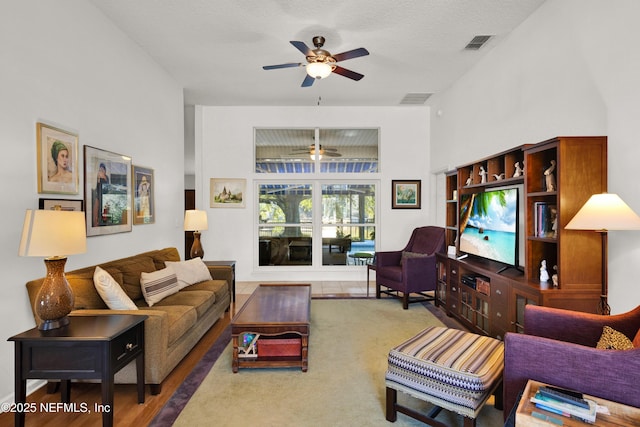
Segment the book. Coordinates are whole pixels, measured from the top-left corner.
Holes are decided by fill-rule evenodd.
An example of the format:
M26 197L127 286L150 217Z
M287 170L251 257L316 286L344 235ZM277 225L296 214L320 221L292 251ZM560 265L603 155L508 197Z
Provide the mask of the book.
M560 415L567 417L574 418L587 423L595 423L596 417L596 411L597 405L595 401L589 399L585 399L589 405L588 409L563 401L558 400L548 396L544 395L538 391L531 399L534 404L541 409Z
M557 217L557 206L544 202L534 202L534 237L545 237L554 238L556 237Z

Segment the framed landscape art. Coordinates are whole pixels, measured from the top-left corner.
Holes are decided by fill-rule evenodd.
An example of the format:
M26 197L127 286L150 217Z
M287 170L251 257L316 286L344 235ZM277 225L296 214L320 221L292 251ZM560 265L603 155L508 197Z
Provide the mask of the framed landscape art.
M79 194L78 149L78 138L76 134L41 123L36 123L37 155L38 193Z
M132 231L132 197L131 193L132 183L132 166L130 157L84 145L84 175L87 236L93 236Z
M246 189L246 179L232 179L210 178L210 207L213 208L245 208L244 194Z
M392 209L421 209L421 180L392 180Z

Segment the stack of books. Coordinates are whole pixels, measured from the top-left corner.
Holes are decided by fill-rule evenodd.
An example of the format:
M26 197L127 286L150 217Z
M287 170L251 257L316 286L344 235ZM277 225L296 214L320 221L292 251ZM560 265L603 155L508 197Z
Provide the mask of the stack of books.
M588 423L595 423L597 403L594 401L583 397L581 393L549 386L541 386L531 400L538 408L559 415Z

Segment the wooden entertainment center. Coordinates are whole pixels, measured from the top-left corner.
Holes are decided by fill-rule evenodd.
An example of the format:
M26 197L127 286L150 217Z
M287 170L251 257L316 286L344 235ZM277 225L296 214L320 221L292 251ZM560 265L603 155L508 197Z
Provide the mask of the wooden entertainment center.
M596 312L601 292L601 239L598 233L590 231L568 230L564 228L591 195L607 191L607 137L557 137L537 144L524 145L463 166L446 173L446 235L447 245L456 247L456 253L460 256L459 227L459 201L461 195L481 192L494 188L525 188L519 195L519 201L524 207L524 227L520 227L519 233L524 233L524 259L520 259L521 270L513 267L505 269L503 264L470 255L462 259L452 255L438 254L438 288L436 292L436 304L474 331L501 339L506 332L522 332L524 307L527 303L587 312ZM553 230L539 231L536 211L541 206L553 207L555 220ZM540 265L545 260L550 278L548 282L540 282ZM544 171L552 165L552 160L556 163L553 172L554 182L547 182ZM469 285L470 276L479 277L475 284ZM516 162L525 169L520 173L516 173ZM557 273L557 288L550 277ZM483 183L481 173L486 176Z

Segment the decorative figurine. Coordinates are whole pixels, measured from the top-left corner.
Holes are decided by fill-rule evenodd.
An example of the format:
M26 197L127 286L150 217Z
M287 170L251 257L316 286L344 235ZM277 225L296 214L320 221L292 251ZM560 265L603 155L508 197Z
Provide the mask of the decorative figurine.
M480 169L479 174L481 178L481 183L486 183L486 179L487 173L482 165L481 167L480 165Z
M552 236L553 238L557 238L557 207L553 206L549 209L550 213Z
M499 173L501 174L493 174L493 178L494 177L496 181L501 180L503 179L505 174L503 173Z
M547 192L551 192L556 191L556 186L555 177L553 172L554 172L556 166L556 162L555 160L551 160L551 166L547 169L544 171L546 186L546 190Z
M521 177L524 171L520 164L520 162L516 162L515 165L515 171L513 177Z
M540 282L548 282L549 279L549 275L547 271L546 264L546 260L542 260L540 270Z
M552 276L553 287L556 288L558 288L559 284L558 283L558 276L557 272L558 268L557 265L554 265L553 267L554 273Z
M466 181L465 185L469 186L470 185L473 183L473 179L471 175L470 175L468 179Z

